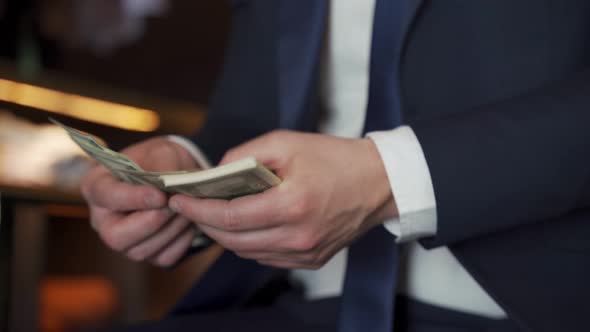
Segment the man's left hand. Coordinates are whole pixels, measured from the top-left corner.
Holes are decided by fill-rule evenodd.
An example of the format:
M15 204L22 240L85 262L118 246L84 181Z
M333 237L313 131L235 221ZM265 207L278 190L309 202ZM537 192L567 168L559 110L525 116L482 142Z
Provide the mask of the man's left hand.
M397 216L397 211L386 172L376 147L370 139L347 139L315 134L300 133L287 131L274 131L228 151L220 164L252 156L275 172L283 180L281 184L262 193L229 200L197 199L182 195L176 195L170 199L169 207L196 223L204 232L224 247L242 257L255 260L262 264L283 268L295 268L316 269L324 265L333 255L370 229L380 224L386 219Z

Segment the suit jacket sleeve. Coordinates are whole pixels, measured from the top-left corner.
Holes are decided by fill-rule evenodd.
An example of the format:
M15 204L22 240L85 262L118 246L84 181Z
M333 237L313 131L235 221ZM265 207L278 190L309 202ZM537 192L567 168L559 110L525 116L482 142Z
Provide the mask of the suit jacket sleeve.
M447 245L495 232L503 231L525 224L548 220L590 207L590 69L565 81L501 102L443 118L418 121L411 125L422 146L432 178L437 203L438 229L436 236L423 240L422 244L428 247Z

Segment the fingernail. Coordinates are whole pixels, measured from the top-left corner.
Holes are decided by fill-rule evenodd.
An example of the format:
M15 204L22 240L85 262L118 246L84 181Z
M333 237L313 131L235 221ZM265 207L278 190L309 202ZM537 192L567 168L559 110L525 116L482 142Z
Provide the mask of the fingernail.
M149 193L144 197L145 203L146 203L148 207L157 208L161 207L160 199L159 195L153 193Z
M171 200L169 204L169 208L173 211L177 213L181 213L182 211L182 210L179 203L175 200Z

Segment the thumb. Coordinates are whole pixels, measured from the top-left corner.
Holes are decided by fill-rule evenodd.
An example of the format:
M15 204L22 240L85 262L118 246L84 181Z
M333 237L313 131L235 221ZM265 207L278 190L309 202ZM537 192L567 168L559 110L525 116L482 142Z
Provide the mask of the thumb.
M221 165L249 157L254 157L259 162L272 169L279 169L288 155L288 149L290 137L291 136L289 132L280 130L282 131L274 131L256 138L227 151L220 163Z

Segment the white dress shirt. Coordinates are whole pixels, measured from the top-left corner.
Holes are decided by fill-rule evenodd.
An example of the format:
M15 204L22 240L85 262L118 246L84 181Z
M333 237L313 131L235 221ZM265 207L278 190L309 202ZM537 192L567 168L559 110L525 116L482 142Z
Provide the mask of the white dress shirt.
M385 167L389 182L400 214L399 218L386 221L383 226L397 237L397 241L403 246L400 270L400 281L398 292L420 301L455 310L497 319L506 317L505 313L461 265L446 247L425 250L415 239L435 235L437 230L436 201L428 167L419 142L410 127L403 126L389 131L373 132L367 135L376 145ZM323 55L321 96L328 115L320 125L320 131L326 134L343 137L360 137L365 120L368 92L370 47L375 0L331 0L328 27L328 36ZM307 299L317 299L341 294L346 262L346 247L331 259L326 265L316 271L298 270L292 271L292 278L303 282ZM186 147L200 162L205 158L191 143L175 137L174 141Z

